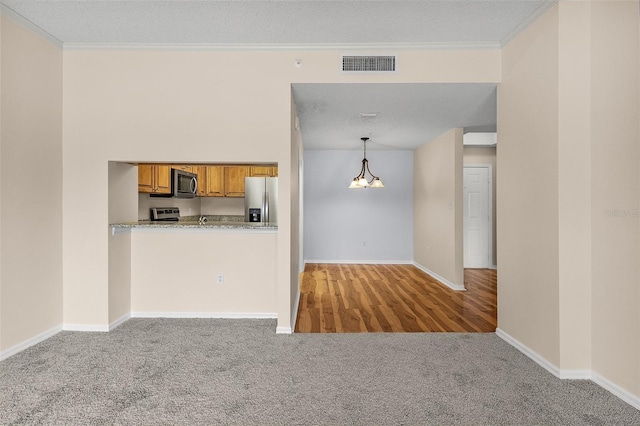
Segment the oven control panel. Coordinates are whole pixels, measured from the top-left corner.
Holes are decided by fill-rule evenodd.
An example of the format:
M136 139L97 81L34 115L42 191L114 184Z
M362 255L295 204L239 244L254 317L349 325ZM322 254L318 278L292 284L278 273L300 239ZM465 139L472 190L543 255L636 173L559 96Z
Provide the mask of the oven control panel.
M178 221L180 216L180 212L178 207L154 207L150 209L150 219L153 221Z

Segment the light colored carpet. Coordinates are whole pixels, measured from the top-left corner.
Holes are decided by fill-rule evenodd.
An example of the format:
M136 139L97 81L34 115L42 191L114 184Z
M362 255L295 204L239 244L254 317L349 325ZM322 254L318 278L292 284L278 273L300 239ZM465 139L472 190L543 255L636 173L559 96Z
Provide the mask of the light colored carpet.
M640 412L589 381L558 380L493 334L416 333L392 334L313 334L276 335L274 320L152 319L132 319L110 333L63 332L0 363L0 424L129 425L192 425L215 424L267 425L389 425L461 424L568 425L640 424Z

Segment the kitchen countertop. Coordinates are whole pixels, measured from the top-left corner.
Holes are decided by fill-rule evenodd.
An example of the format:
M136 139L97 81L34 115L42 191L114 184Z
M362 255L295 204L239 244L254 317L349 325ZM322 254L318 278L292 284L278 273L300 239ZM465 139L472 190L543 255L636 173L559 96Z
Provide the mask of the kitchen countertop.
M119 223L110 224L109 226L115 228L148 228L152 229L156 228L177 229L227 229L231 230L235 229L254 230L277 230L279 226L272 224L268 224L248 222L230 221L211 221L201 224L197 221L188 220L184 221L170 222L142 220L137 222Z

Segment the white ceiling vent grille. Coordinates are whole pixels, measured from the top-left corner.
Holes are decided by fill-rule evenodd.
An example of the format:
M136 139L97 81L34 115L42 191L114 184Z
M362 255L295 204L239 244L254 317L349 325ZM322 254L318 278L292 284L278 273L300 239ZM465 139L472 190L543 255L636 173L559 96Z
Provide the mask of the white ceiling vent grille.
M357 73L374 72L396 72L396 56L394 55L379 56L363 55L341 55L341 67L343 72L353 72Z

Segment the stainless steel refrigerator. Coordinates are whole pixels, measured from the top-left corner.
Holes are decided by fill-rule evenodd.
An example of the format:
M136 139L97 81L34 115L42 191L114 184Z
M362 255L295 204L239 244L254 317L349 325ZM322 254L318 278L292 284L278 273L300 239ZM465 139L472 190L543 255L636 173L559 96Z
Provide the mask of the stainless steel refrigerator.
M245 222L259 222L272 225L277 225L278 178L272 177L245 177Z

